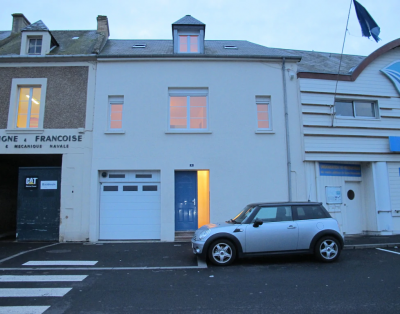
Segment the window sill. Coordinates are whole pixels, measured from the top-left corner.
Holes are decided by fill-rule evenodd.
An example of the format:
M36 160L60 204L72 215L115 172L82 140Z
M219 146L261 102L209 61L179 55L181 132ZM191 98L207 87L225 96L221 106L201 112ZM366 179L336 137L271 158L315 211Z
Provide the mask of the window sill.
M263 130L258 130L254 132L256 133L254 134L274 134L276 133L272 130L268 130L262 131Z
M44 131L44 129L7 129L4 131L8 134L22 134L26 133L33 134L42 134Z
M370 118L366 117L362 117L340 116L336 116L335 114L335 119L342 120L353 120L370 121L379 121L381 120L379 116L379 118L373 117Z
M105 131L104 134L125 134L125 130L107 130L109 131Z
M165 134L212 134L212 132L210 131L197 131L185 130L181 130L177 131L169 130L170 131L166 131Z

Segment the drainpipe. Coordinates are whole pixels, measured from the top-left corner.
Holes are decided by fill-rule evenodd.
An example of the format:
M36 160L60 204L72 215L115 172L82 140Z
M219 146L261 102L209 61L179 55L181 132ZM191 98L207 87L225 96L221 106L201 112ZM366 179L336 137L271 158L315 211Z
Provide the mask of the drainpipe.
M292 189L291 170L291 163L290 144L289 129L288 114L287 93L286 82L286 78L285 71L286 73L285 64L285 57L283 57L282 62L282 69L283 87L284 101L285 119L286 139L287 161L288 186L288 200L292 202Z

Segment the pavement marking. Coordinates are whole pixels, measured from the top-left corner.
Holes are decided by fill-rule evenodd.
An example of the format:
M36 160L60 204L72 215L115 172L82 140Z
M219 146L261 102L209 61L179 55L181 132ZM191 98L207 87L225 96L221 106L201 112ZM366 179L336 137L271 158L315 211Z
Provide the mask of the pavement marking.
M79 270L88 271L93 270L98 271L105 270L169 270L192 269L199 269L208 268L205 266L174 266L170 267L69 267L71 268L65 267L43 267L27 268L29 267L23 268L0 268L0 271L18 271L22 270L24 271L28 270L33 271L44 271L53 270L62 271L60 270L67 271L71 270L75 271Z
M72 289L73 288L0 288L0 297L62 297Z
M207 264L204 260L199 257L197 257L198 267L199 268L207 268Z
M380 248L377 248L377 250L385 251L386 252L390 252L391 253L400 255L400 253L398 252L396 252L384 249Z
M0 307L0 314L41 314L45 312L51 306L2 306L4 307Z
M59 243L55 243L50 245L49 245L34 249L26 251L24 251L4 259L0 260L0 264L1 263L5 261L9 260L18 256L31 252L45 248L61 244Z
M64 266L88 266L97 264L98 261L30 261L23 264L21 265L34 266L59 266L57 265Z
M79 281L83 281L87 276L88 275L0 275L0 282L64 282Z

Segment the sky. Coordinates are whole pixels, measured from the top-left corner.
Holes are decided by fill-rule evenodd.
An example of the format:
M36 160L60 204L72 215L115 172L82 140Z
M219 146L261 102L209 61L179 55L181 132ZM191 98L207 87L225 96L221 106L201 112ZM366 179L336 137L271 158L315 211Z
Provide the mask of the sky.
M290 49L341 53L343 44L351 0L150 0L0 0L0 31L11 30L13 13L23 13L31 23L42 20L50 30L83 30L96 29L97 25L96 19L97 15L106 15L109 21L110 39L172 39L171 24L188 14L206 24L205 40L245 40L269 47ZM385 44L400 37L399 17L400 11L400 0L358 0L369 12L381 29L379 42L361 36L361 30L353 4L351 8L344 49L344 54L368 55Z

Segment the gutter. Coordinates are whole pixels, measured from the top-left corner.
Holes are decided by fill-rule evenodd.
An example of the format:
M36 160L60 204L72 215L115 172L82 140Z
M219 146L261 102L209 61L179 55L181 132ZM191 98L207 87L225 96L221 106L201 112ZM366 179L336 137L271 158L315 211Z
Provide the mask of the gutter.
M282 60L282 71L283 85L284 101L285 119L286 141L287 163L288 186L288 199L290 203L292 200L292 189L291 170L291 161L290 142L289 127L288 114L287 93L286 80L286 76L285 71L286 73L285 62L285 57L283 57Z
M218 59L216 60L225 59L236 59L240 60L243 59L266 60L280 60L283 58L293 61L300 61L302 57L300 56L289 56L285 57L272 55L219 55L204 55L192 56L194 55L186 56L182 56L182 54L162 54L132 55L98 55L97 57L99 61L115 61L116 58L125 60L129 61L139 59L159 60L172 59L189 60L189 61L205 59L207 60L212 59Z
M0 63L7 62L51 62L58 61L62 62L69 61L91 61L96 60L97 54L78 54L76 55L43 55L45 56L40 55L36 56L16 55L0 55Z

